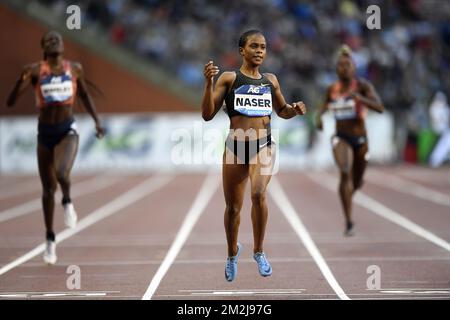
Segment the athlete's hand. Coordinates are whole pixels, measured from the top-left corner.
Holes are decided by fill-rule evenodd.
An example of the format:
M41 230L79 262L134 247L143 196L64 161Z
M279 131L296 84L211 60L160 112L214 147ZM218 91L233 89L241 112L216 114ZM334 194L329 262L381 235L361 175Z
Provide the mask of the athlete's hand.
M99 139L103 138L105 134L105 129L100 125L102 124L98 123L96 125L96 137Z
M307 109L304 103L300 101L301 102L294 102L292 106L298 115L302 115L306 114Z
M204 71L204 75L207 81L208 81L212 83L213 79L213 77L219 73L219 69L218 66L213 65L213 61L209 61L206 65L205 63Z

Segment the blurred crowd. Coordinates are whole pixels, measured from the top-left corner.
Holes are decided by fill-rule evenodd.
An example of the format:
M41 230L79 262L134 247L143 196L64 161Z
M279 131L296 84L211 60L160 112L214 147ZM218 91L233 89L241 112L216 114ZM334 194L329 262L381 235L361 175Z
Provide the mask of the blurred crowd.
M303 99L311 105L318 102L326 85L335 78L334 69L334 53L342 43L348 44L354 51L359 75L367 78L373 82L389 109L406 108L416 102L429 103L437 90L441 90L448 95L450 86L450 2L437 0L402 0L380 1L373 0L353 1L349 0L339 1L320 0L309 3L286 0L229 0L225 1L189 0L83 0L77 2L85 13L84 25L100 28L107 32L111 42L128 48L163 66L188 84L197 87L203 85L202 67L211 58L224 70L239 68L241 61L238 52L238 40L241 33L250 28L257 28L263 31L268 42L268 56L263 69L278 75L288 101ZM370 30L366 27L367 7L376 3L381 9L381 30ZM65 14L66 6L74 2L67 0L39 0L61 14Z
M161 66L194 89L201 88L203 84L203 65L212 59L222 71L239 68L241 61L238 51L238 40L241 33L249 29L260 29L264 34L268 43L268 54L262 71L276 73L280 82L287 101L303 100L313 111L320 104L326 88L335 78L335 53L342 43L348 44L353 50L359 76L367 78L374 84L387 108L412 131L432 127L428 109L436 92L440 91L448 97L450 92L450 2L438 0L347 0L340 1L320 0L313 1L275 0L233 0L221 1L199 0L83 0L75 2L83 8L83 27L96 28L106 33L112 43L125 47ZM381 30L369 30L366 25L368 5L377 4L381 9ZM66 14L66 7L74 2L67 0L36 0L62 15Z

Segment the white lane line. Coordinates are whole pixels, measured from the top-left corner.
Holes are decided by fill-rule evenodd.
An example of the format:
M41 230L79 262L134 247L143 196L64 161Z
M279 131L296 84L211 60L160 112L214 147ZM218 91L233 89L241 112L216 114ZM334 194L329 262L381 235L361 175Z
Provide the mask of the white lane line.
M88 180L83 181L74 185L71 193L71 197L74 198L82 196L94 192L112 185L119 180L118 176L113 178L105 176L98 176L92 178ZM0 223L31 213L41 208L41 198L38 198L0 212Z
M325 260L321 254L301 220L298 214L287 197L276 177L272 177L271 183L269 184L270 194L275 202L302 242L318 266L323 275L339 298L343 300L350 300L341 287L332 273Z
M386 174L380 171L372 169L368 171L367 177L370 182L384 188L389 188L398 192L414 196L418 198L426 200L441 205L446 206L450 206L450 196L446 194L440 192L423 186L411 181L408 181L396 176Z
M373 291L381 293L398 294L450 294L450 290L447 288L441 289L443 288L432 288L434 289L422 288L382 288L384 289L372 290L367 289L368 292Z
M290 295L297 295L301 294L301 295L305 294L305 293L299 290L283 291L265 291L263 292L253 291L237 290L235 291L222 291L200 292L194 292L189 295L194 296L218 296L216 295L223 296L273 296L277 295L281 296Z
M94 211L80 221L74 229L66 229L58 234L56 236L56 242L59 243L87 228L99 221L108 217L133 204L167 184L173 179L173 176L165 175L159 175L155 177L152 176L127 192L119 196L110 202ZM42 243L30 251L0 269L0 275L2 275L36 256L45 250L45 243Z
M303 294L307 289L247 289L229 290L225 290L219 289L217 290L211 289L209 290L179 290L180 294L184 292L189 293L194 296L212 296L217 295L230 296L253 295L269 295L267 296L274 295L288 295Z
M399 213L385 206L381 203L363 193L362 191L358 191L358 193L354 196L353 201L360 206L394 223L423 238L448 251L450 251L450 244L442 238L440 238L431 232L408 219L404 217ZM327 189L337 194L337 187L338 183L337 179L327 174L305 174L313 181Z
M160 283L179 253L194 226L218 187L220 179L215 174L208 174L208 175L203 184L185 218L171 246L162 263L153 277L144 295L143 295L142 300L150 300L157 289Z
M181 289L177 291L180 292L191 292L189 293L196 292L213 292L217 291L226 292L236 292L243 291L260 292L264 292L271 291L269 292L278 291L304 291L307 289L299 288L289 289L285 288L269 289L262 289L250 288L248 289L216 289Z
M0 293L0 298L50 298L55 297L53 298L64 297L90 297L103 296L107 296L107 293L120 293L120 291L115 291L93 292L70 291L68 292L28 292L20 293L22 292L12 293Z

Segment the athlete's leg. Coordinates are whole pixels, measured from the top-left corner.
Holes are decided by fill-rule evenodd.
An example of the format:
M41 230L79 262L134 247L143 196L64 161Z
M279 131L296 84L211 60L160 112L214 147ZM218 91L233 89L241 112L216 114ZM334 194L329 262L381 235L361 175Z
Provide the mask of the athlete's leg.
M42 197L42 203L44 214L44 218L46 230L46 236L47 240L54 241L53 219L54 211L54 195L57 187L57 183L55 175L54 164L53 157L54 159L54 151L49 149L38 142L37 153L39 172L43 190Z
M228 256L235 256L237 253L237 246L238 232L240 221L240 211L242 207L246 183L248 179L248 165L242 164L238 164L236 158L234 158L234 163L227 163L227 159L233 158L233 152L226 148L225 149L223 163L223 187L226 206L224 217L224 223L228 247Z
M333 152L336 163L340 171L339 193L345 217L347 229L351 228L352 224L352 203L351 203L353 191L353 181L352 177L353 157L353 151L351 146L345 141L337 137L333 137Z
M365 170L367 166L368 160L368 146L366 142L365 144L361 145L358 150L355 154L354 158L352 171L353 183L353 192L354 192L362 187L363 183L363 178Z
M272 146L267 146L260 150L256 157L258 161L251 161L249 167L249 172L251 184L251 195L252 205L251 214L253 230L254 244L254 253L263 252L263 243L268 217L268 210L265 196L266 192L267 186L271 178L271 172L275 161L274 157L275 157L274 145Z
M56 176L58 183L60 184L63 197L62 204L71 203L70 192L70 175L77 152L78 148L78 141L79 139L77 134L67 134L62 140L55 148L55 153L54 157Z

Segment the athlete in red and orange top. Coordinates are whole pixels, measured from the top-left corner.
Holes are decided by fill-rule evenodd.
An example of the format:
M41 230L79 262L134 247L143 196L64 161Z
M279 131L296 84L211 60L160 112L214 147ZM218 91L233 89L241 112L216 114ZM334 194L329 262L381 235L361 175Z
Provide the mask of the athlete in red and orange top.
M363 176L369 156L365 122L365 115L368 108L380 113L385 109L371 82L364 79L355 78L355 66L351 56L351 50L348 46L344 46L340 49L336 71L339 80L328 88L325 102L320 108L317 119L317 128L322 131L321 115L328 110L333 112L336 122L336 132L332 139L333 154L340 173L339 193L342 204L346 222L345 235L349 236L353 235L352 204L352 197L355 191L361 187L363 182Z
M63 194L62 202L65 214L65 222L68 227L75 227L77 220L77 216L70 197L70 173L76 156L79 140L73 115L73 107L77 94L94 120L96 129L96 135L99 139L105 134L97 115L94 104L87 90L87 86L82 67L79 63L68 61L63 58L64 47L61 35L53 30L44 35L40 42L45 56L42 61L25 66L21 74L7 100L7 106L12 107L18 98L30 84L34 85L37 106L39 111L37 156L39 171L43 189L42 201L46 228L46 249L44 253L44 261L49 264L56 263L55 235L53 230L54 196L58 182Z

